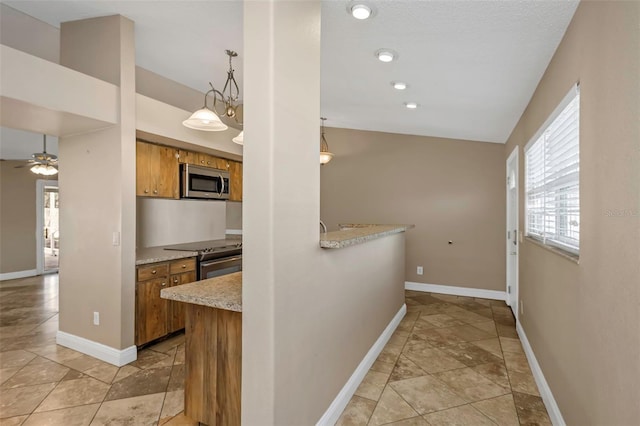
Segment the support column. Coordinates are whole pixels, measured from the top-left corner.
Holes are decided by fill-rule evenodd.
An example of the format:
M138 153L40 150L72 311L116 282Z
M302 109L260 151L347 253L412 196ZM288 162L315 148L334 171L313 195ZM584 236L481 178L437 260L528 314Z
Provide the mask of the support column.
M64 23L61 27L60 64L119 86L119 124L94 132L64 137L59 140L60 162L59 182L61 202L60 221L61 238L60 289L60 327L58 342L115 364L123 364L135 360L134 332L135 270L135 55L133 22L121 16L111 16ZM100 325L93 325L94 312L99 312Z
M244 20L244 119L243 236L243 353L242 376L242 423L250 425L285 424L314 424L324 410L314 406L298 388L305 379L297 373L304 363L312 362L303 351L296 355L290 349L297 339L295 328L296 314L292 307L301 307L306 274L312 275L318 252L319 220L319 145L320 87L320 1L282 1L245 1Z

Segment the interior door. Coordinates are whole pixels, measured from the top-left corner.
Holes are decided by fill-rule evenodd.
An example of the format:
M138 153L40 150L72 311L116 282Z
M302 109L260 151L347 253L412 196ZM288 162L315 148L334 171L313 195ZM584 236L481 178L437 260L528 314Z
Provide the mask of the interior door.
M60 236L59 227L59 205L58 182L55 180L45 180L39 179L36 183L36 192L37 196L36 203L36 266L38 274L54 273L58 271L59 267L59 240Z
M507 303L510 307L517 321L518 318L518 260L520 231L518 224L518 189L519 185L518 162L518 147L516 147L507 160L506 167L506 199L507 205L506 236L506 263L507 269L506 273L507 283Z

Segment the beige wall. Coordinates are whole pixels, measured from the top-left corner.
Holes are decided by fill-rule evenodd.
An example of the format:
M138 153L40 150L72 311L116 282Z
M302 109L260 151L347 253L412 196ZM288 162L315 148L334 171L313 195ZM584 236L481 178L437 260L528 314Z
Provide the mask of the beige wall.
M566 34L521 119L508 141L504 154L506 158L516 145L524 146L576 81L580 81L581 100L580 123L580 188L581 220L580 263L576 264L529 242L522 243L520 253L520 297L524 305L520 320L567 424L584 425L636 425L640 416L640 184L640 82L640 2L581 2ZM521 196L520 222L524 227L523 200ZM524 193L522 177L519 190ZM522 154L520 168L524 171Z
M14 9L3 3L0 6L0 43L52 62L58 63L60 46L59 33L58 29L46 23Z
M505 174L504 145L497 144L334 128L327 128L325 134L335 158L321 169L321 217L330 229L337 229L338 223L362 222L367 223L398 223L415 224L416 228L407 233L406 281L505 291L505 201L504 178ZM424 276L416 275L416 266L424 266Z
M320 174L318 158L319 136L318 132L320 71L320 1L286 2L272 1L244 3L245 101L246 126L245 131L243 199L243 310L242 423L249 425L311 425L318 421L374 342L403 304L404 233L343 249L327 250L319 248Z
M83 21L63 23L61 30L61 64L89 74L99 70L99 76L118 83L120 123L107 129L59 138L60 160L60 196L65 205L60 217L61 240L60 281L60 331L85 338L118 349L133 346L134 334L136 206L135 189L135 83L134 24L120 15ZM91 322L95 311L100 312L100 325L95 327ZM120 232L120 245L113 245L113 232Z
M38 176L30 172L29 167L16 169L15 166L24 165L24 161L0 161L0 273L5 273L32 270L36 270L36 181Z

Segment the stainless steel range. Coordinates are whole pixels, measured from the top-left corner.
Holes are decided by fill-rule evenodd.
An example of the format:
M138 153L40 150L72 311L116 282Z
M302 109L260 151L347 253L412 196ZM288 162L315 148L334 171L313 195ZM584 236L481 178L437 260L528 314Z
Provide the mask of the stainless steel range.
M198 280L202 280L228 274L242 270L242 240L232 239L205 241L173 245L163 248L167 250L194 251L198 253Z

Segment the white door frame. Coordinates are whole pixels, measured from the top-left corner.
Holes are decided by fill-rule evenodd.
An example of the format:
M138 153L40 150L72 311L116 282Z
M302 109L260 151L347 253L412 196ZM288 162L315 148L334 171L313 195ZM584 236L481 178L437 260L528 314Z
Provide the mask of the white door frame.
M36 272L38 276L44 274L44 238L42 230L44 226L44 204L43 206L45 186L53 186L58 187L58 180L37 179L36 182L36 228L35 232L36 242Z
M521 238L519 224L519 146L516 146L509 156L506 162L506 231L505 235L506 239L506 280L507 304L511 307L517 322L519 310L519 247ZM514 255L515 260L514 283L509 283L510 273L510 263ZM515 203L511 203L511 193L510 183L512 169L514 173L515 186L513 192L515 199ZM513 215L513 222L514 226L510 228L510 215ZM515 247L510 237L516 238L516 242ZM511 208L512 204L516 207L513 212ZM515 234L514 229L518 231ZM512 287L510 292L509 286Z

